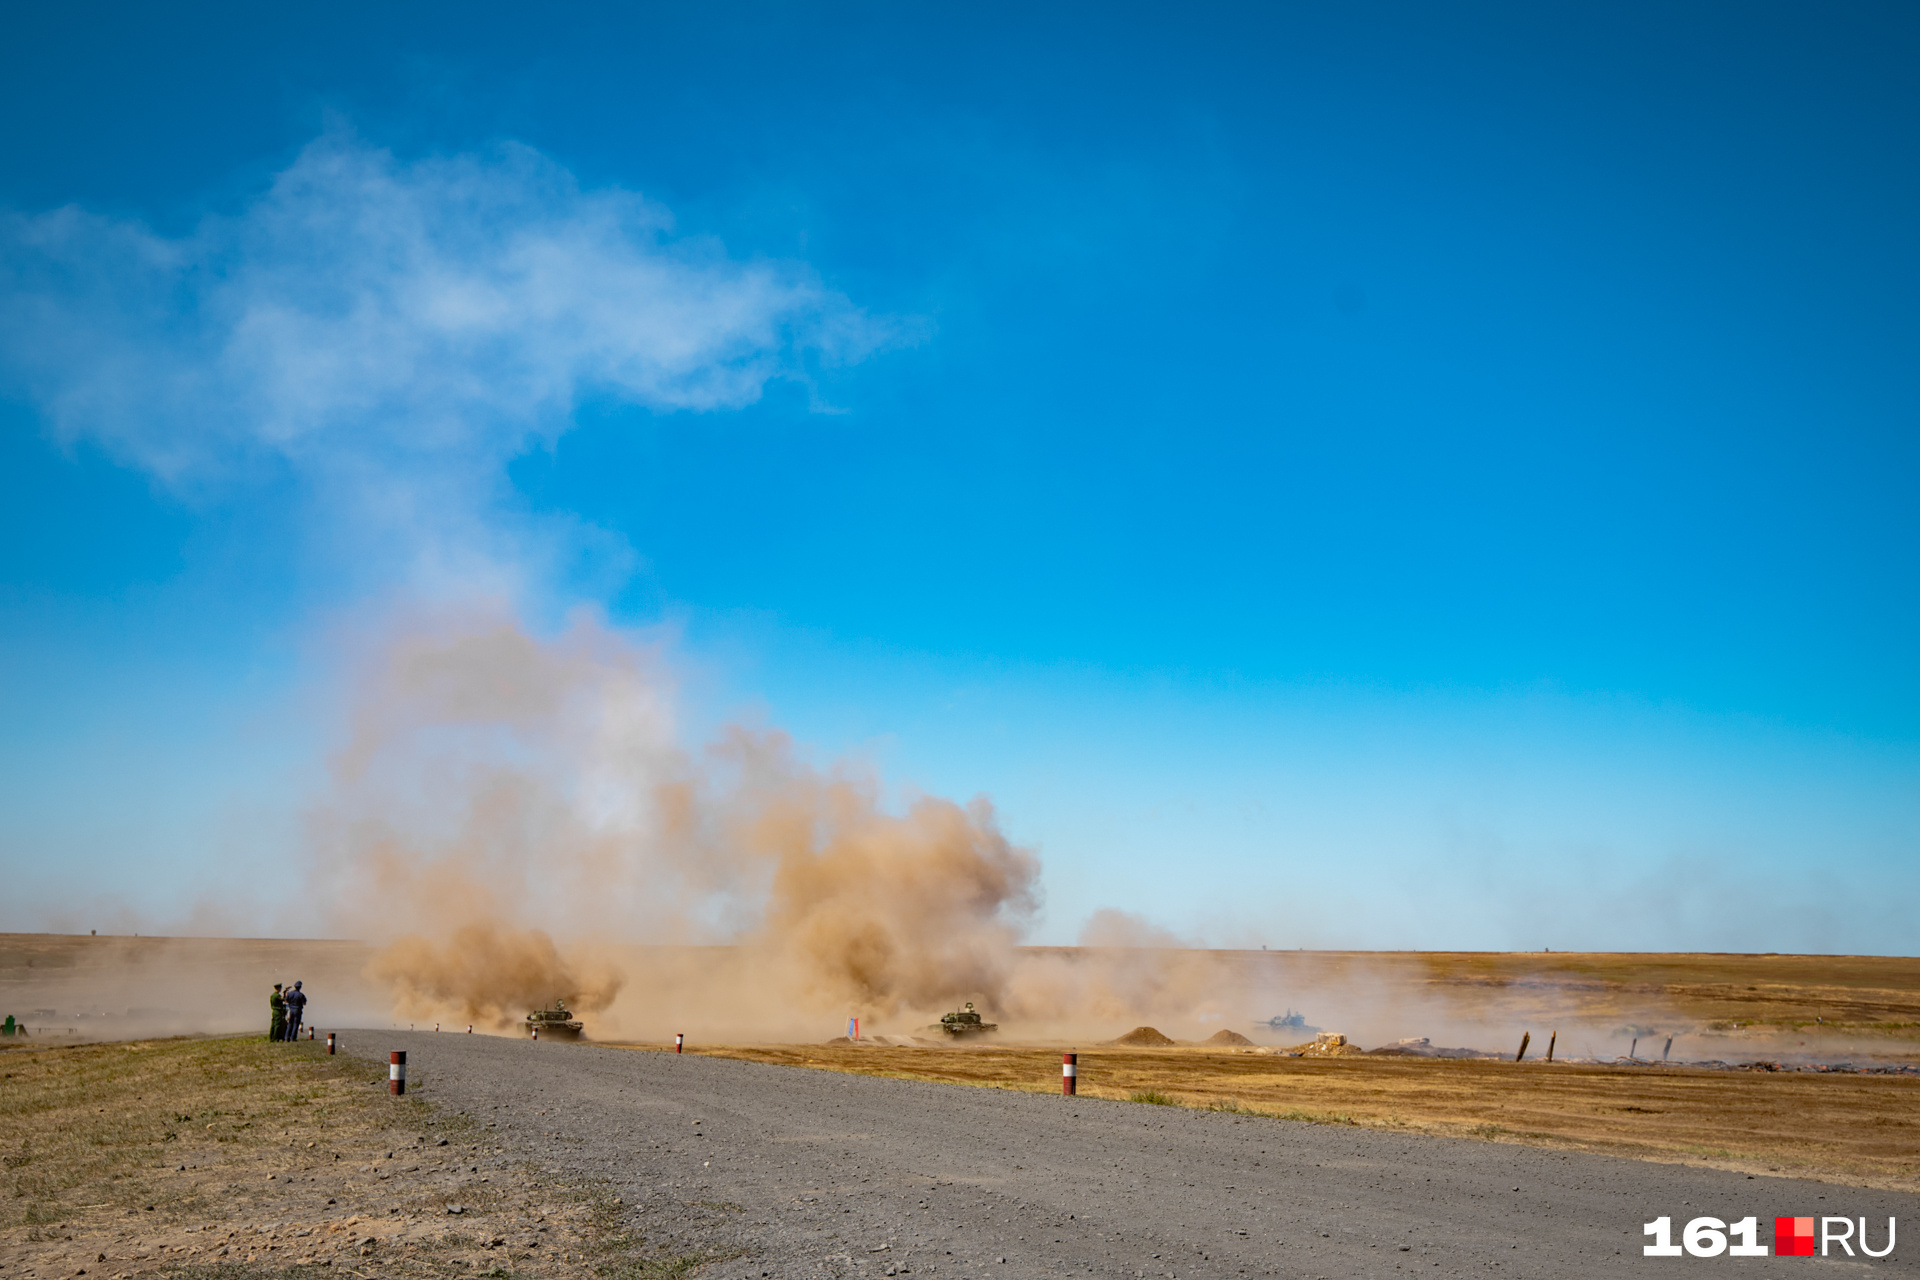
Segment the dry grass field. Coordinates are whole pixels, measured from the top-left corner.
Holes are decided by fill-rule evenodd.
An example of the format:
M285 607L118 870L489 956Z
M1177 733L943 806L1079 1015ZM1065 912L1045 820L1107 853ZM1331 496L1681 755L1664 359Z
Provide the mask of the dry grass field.
M1088 1096L1250 1112L1284 1118L1549 1146L1749 1171L1769 1171L1859 1185L1920 1190L1920 1077L1727 1071L1639 1066L1370 1057L1294 1058L1194 1049L1081 1048L1079 1091ZM846 1045L721 1047L692 1050L759 1062L978 1086L1058 1092L1061 1068L1059 1051L1028 1048L895 1048Z
M1907 957L1652 953L1315 953L1321 981L1346 973L1364 973L1369 981L1397 990L1424 994L1435 1002L1462 1011L1498 1007L1517 1025L1540 1030L1559 1016L1595 1023L1647 1023L1668 1033L1680 1031L1708 1041L1717 1036L1733 1049L1774 1037L1778 1048L1809 1039L1824 1049L1854 1044L1864 1051L1883 1050L1920 1059L1920 958Z
M646 1260L620 1231L618 1206L597 1188L549 1185L455 1117L435 1117L418 1092L404 1100L387 1096L383 1071L362 1060L325 1056L318 1045L273 1045L258 1037L0 1049L0 1274L33 1276L261 1278L329 1274L415 1278L460 1276L671 1277L700 1260Z
M1562 1055L1610 1058L1627 1053L1634 1037L1676 1036L1674 1055L1692 1060L1854 1056L1920 1062L1920 957L1655 953L1222 951L1207 953L1220 986L1244 992L1254 1018L1297 1006L1317 1026L1346 1033L1368 1048L1404 1037L1430 1036L1435 1043L1513 1052L1523 1030L1540 1039L1558 1029ZM1181 1023L1173 1013L1144 1018L1176 1038L1199 1040L1222 1024ZM1223 1025L1269 1043L1279 1042L1230 1019ZM1070 964L1075 951L1033 949ZM1017 1038L1022 1029L1008 1021L1002 1030Z

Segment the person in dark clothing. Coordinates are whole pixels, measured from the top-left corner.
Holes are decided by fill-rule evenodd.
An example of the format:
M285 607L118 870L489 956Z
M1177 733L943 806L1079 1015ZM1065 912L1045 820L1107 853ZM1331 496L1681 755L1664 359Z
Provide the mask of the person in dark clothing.
M285 1039L286 1021L286 1007L282 992L282 984L275 983L269 1000L271 1016L269 1040L278 1041Z
M296 981L284 996L286 1011L286 1039L290 1041L297 1040L301 1029L307 999L302 990L302 982Z

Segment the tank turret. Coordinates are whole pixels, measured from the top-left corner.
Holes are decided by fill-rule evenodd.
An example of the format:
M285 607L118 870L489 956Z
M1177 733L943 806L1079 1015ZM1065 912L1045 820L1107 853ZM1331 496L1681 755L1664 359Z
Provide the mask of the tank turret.
M584 1024L574 1019L562 1000L556 1000L552 1006L534 1011L527 1016L525 1024L531 1034L537 1034L541 1038L564 1039L570 1040L579 1038L584 1030Z
M951 1037L958 1038L997 1030L997 1024L984 1022L972 1003L968 1001L961 1010L944 1014L941 1020L942 1027Z

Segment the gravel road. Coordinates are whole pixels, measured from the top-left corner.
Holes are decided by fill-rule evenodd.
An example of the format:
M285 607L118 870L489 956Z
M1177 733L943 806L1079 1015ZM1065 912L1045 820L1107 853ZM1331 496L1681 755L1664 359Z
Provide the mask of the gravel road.
M470 1114L506 1148L567 1176L608 1179L626 1200L634 1227L665 1252L709 1250L731 1256L701 1270L703 1279L800 1280L824 1276L1025 1277L1202 1277L1639 1276L1710 1267L1759 1278L1805 1268L1823 1274L1913 1274L1920 1264L1920 1197L1466 1140L1429 1138L1158 1106L876 1078L683 1055L465 1035L343 1032L346 1046L382 1059L390 1048L409 1051L409 1077L439 1107ZM1883 1248L1889 1216L1899 1219L1899 1246L1883 1260L1745 1258L1643 1258L1643 1222L1671 1216L1675 1243L1692 1217L1760 1218L1760 1243L1772 1242L1774 1215L1866 1217L1872 1245ZM1097 1077L1098 1054L1082 1054L1083 1077Z

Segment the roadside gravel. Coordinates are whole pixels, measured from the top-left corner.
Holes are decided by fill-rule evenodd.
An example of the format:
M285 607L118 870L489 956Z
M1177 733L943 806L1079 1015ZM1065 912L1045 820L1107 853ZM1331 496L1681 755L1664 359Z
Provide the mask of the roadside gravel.
M627 1223L659 1257L706 1255L701 1277L781 1280L910 1274L927 1277L1153 1277L1489 1275L1612 1276L1711 1266L1770 1275L1773 1260L1642 1258L1643 1222L1670 1215L1676 1239L1690 1217L1760 1218L1764 1244L1777 1214L1867 1217L1877 1247L1889 1216L1920 1232L1915 1195L1481 1142L1422 1137L1168 1107L802 1070L710 1057L465 1035L365 1031L342 1033L347 1048L382 1060L391 1048L409 1051L409 1077L438 1108L466 1114L501 1146L567 1179L604 1180L622 1200ZM1890 1259L1852 1264L1877 1275L1920 1272L1920 1240L1907 1239Z

